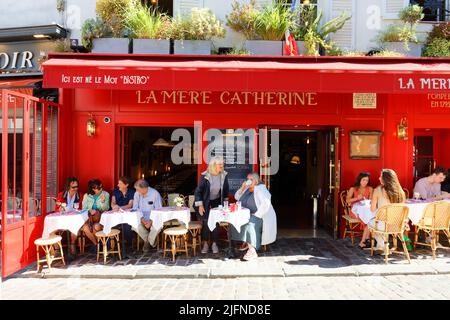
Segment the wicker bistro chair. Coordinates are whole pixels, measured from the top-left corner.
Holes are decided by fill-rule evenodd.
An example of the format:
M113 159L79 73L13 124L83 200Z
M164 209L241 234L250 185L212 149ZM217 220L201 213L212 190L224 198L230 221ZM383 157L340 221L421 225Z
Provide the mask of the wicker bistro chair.
M343 218L345 223L344 232L344 239L349 233L350 235L353 246L354 244L354 240L355 236L362 236L363 232L357 230L360 226L360 220L352 217L350 214L351 207L348 205L346 199L347 195L347 191L345 190L340 192L340 196L341 204L343 208L344 212Z
M201 251L201 238L202 222L200 221L190 221L187 227L188 230L190 234L190 238L192 239L192 244L188 244L188 247L192 247L193 251L193 255L196 256L196 253L197 245Z
M438 201L427 205L424 210L424 214L422 218L416 226L415 233L414 250L416 249L416 245L418 244L431 247L433 259L435 259L436 255L436 248L438 241L438 236L440 231L443 231L446 236L450 241L450 233L449 229L450 219L450 203L443 201ZM431 236L431 244L426 243L418 242L419 231L422 231L427 234Z
M165 258L167 250L172 253L172 260L175 261L175 257L178 252L184 252L186 255L186 257L189 257L188 250L188 242L187 237L188 233L188 229L184 227L171 227L173 228L168 228L163 231L164 236L163 251L163 257ZM168 238L170 239L171 243L170 249L167 249L167 246L166 246ZM181 248L184 243L184 249Z
M98 262L100 254L102 254L104 259L104 264L106 264L106 259L109 254L118 254L119 258L119 260L122 260L121 256L120 245L120 230L115 229L111 229L111 231L109 234L105 234L103 231L99 231L95 233L95 237L96 236L98 241L97 244L97 262ZM107 241L110 240L111 242L111 248L112 249L108 250L107 245ZM102 245L102 250L100 250L100 242ZM117 248L115 251L115 243L117 243Z
M39 273L41 266L41 262L46 262L48 266L49 270L51 270L51 266L52 262L57 260L61 260L64 265L65 265L64 255L61 243L61 236L54 236L49 238L40 238L35 240L34 243L36 245L37 261L37 272ZM45 255L45 259L40 259L39 252L40 248L44 249ZM60 256L56 258L55 254L54 245L58 245L59 249Z
M388 264L389 248L388 241L391 234L394 238L394 244L398 236L402 244L404 253L406 256L409 263L411 262L410 257L403 236L405 228L405 223L404 223L408 216L409 208L402 204L389 204L378 209L376 213L374 226L368 226L372 237L371 242L371 254L373 257L374 251L374 234L380 234L384 240L384 245L385 263Z

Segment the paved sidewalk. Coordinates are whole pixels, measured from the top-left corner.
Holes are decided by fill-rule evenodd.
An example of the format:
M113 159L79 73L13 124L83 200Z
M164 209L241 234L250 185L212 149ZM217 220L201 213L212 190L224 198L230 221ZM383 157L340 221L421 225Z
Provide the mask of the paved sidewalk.
M51 273L45 266L42 274L37 274L35 264L17 273L12 277L80 278L119 279L164 278L225 278L250 277L337 276L408 275L425 275L450 274L450 249L438 249L436 259L432 260L430 248L418 247L416 252L411 253L411 265L401 254L391 254L389 264L385 265L382 255L370 256L370 250L361 250L348 239L341 239L335 240L323 238L294 238L292 239L280 239L269 247L268 252L261 252L258 259L248 262L237 259L225 260L222 252L217 255L211 253L187 258L181 253L173 263L170 254L163 258L161 252L151 251L147 255L139 254L136 258L119 261L114 258L108 258L107 264L103 266L103 259L97 263L95 255L91 254L80 256L65 267L58 262L54 263Z

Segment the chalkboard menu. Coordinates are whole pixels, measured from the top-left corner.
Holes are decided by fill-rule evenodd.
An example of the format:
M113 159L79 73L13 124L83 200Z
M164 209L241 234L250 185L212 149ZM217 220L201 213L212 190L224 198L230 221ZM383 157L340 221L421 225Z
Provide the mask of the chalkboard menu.
M248 174L252 172L255 161L254 157L254 148L255 134L253 129L243 130L225 129L221 129L214 132L208 129L208 140L210 144L210 156L222 156L225 162L224 166L225 170L228 174L229 185L230 189L230 194L234 195L234 194L240 187ZM219 131L222 135L222 137L218 137Z

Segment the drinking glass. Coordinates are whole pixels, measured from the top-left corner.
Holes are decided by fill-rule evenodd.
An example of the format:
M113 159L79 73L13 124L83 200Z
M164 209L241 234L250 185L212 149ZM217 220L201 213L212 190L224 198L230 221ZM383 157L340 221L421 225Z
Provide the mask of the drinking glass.
M73 207L74 207L75 210L78 210L79 208L79 203L74 203Z
M228 210L229 206L229 204L227 200L224 201L224 205L223 205L225 210Z

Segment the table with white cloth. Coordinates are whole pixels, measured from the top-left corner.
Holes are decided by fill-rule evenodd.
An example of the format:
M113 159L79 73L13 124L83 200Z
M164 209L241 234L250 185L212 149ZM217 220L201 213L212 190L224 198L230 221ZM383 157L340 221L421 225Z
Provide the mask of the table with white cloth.
M216 224L222 222L226 222L234 227L239 233L241 231L241 227L249 222L250 218L250 210L246 208L242 208L232 212L232 211L216 208L210 209L208 220L208 228L212 231L216 228ZM228 229L228 247L227 258L232 258L235 256L233 250L231 239L231 226Z
M88 213L87 209L82 211L60 212L54 212L46 215L44 222L44 226L42 236L44 238L48 238L53 231L60 230L69 230L72 234L77 235L80 229L84 224L88 218Z
M152 220L152 227L158 230L162 229L165 222L175 219L183 223L187 226L191 219L190 209L186 207L177 207L172 206L168 207L164 207L157 209L151 210L150 216L150 220Z
M105 234L109 234L112 228L118 225L123 224L127 224L131 226L133 230L137 232L138 227L141 222L141 219L143 215L140 211L122 210L116 211L106 211L101 214L100 223L103 227L103 231Z
M410 219L413 225L417 225L423 216L425 207L435 201L429 200L417 200L409 199L403 204L409 208L408 218ZM352 208L352 212L358 216L365 224L368 224L370 220L374 219L376 212L372 212L370 208L371 206L371 200L364 200L366 201L361 201L355 204ZM450 200L444 200L449 202Z

